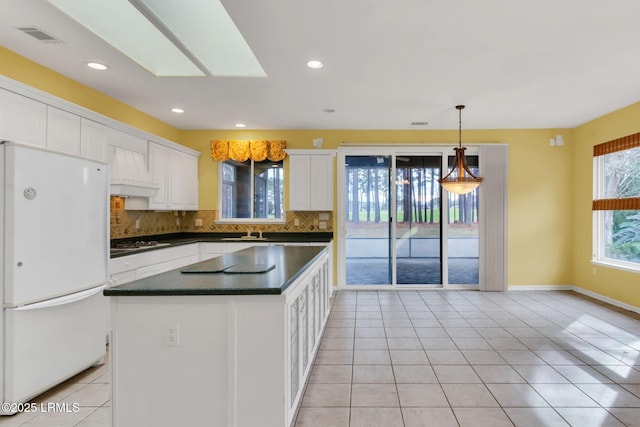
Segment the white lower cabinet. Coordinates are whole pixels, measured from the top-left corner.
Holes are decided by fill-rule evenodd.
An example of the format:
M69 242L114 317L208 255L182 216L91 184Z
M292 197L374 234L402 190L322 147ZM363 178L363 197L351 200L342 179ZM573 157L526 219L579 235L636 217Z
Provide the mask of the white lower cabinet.
M110 262L110 279L113 286L123 284L135 280L147 277L191 264L199 261L199 243L190 244L151 250L130 255L111 259Z
M112 349L113 425L117 427L143 425L161 427L178 425L252 427L289 427L292 423L329 312L328 299L323 299L321 289L329 289L328 278L323 272L330 261L327 249L280 295L223 295L110 297L113 322ZM169 329L178 330L178 345L171 345L167 339Z
M323 289L329 292L332 288L329 282L329 277L321 273L327 270L330 260L328 250L326 255L322 260L306 271L304 275L296 282L296 286L287 293L287 319L286 323L288 327L288 370L289 376L288 380L289 388L287 395L288 419L286 425L290 425L300 400L304 385L310 372L313 360L319 346L320 340L329 311L328 299L331 295L323 295Z

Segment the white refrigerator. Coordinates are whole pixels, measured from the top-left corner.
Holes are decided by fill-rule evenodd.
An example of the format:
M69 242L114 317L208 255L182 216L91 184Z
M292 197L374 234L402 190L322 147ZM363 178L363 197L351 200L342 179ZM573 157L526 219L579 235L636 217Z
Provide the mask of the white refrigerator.
M2 383L0 403L23 403L90 366L102 363L105 352L106 304L102 292L107 281L109 236L108 227L109 194L108 165L64 154L3 140L0 144L0 234L2 242L0 249L0 271L3 311L0 320L0 376Z

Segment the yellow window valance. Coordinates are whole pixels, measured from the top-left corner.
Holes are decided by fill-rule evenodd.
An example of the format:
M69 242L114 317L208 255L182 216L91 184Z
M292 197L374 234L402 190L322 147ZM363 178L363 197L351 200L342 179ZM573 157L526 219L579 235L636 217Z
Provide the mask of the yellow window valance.
M266 159L273 161L282 161L286 156L286 141L282 140L211 140L211 157L215 160L221 161L232 160L243 162L249 159L256 161L262 161Z

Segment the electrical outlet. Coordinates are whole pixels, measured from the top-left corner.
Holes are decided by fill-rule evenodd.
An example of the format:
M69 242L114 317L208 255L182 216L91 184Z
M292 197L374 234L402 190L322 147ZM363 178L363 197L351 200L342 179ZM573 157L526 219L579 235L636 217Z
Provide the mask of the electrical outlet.
M294 226L297 227L301 224L300 223L299 218L295 218L294 221Z
M325 221L320 221L318 225L318 228L321 229L327 229L327 222Z
M136 230L140 228L140 219L136 219L135 222L135 228Z
M169 346L179 346L180 344L179 323L169 323L167 326L166 336L167 342L165 343Z
M179 226L180 224L180 218L176 218L176 225Z
M198 227L202 227L203 225L203 220L200 218L196 218L195 221L195 226Z

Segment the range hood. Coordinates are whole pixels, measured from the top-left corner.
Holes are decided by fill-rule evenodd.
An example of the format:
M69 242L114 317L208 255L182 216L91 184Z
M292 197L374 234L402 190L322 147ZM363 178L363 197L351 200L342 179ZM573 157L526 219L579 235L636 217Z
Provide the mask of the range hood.
M159 185L153 182L152 177L147 167L144 155L140 153L116 147L111 167L111 178L110 193L112 196L135 197L153 197L158 193Z

